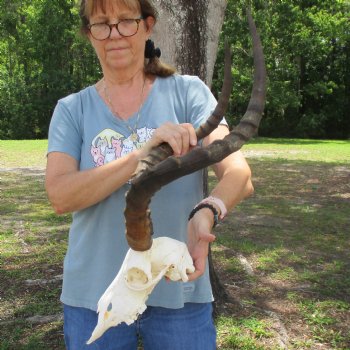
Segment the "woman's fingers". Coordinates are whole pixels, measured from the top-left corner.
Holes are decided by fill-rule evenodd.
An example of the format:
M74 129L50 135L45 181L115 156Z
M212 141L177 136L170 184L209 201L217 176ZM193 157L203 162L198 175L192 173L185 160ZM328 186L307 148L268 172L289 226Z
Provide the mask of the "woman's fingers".
M167 142L173 150L174 154L177 156L185 154L189 151L191 147L196 146L197 142L195 131L192 125L188 123L180 124L165 123L159 128L155 132L152 140L155 144L155 146L163 142Z

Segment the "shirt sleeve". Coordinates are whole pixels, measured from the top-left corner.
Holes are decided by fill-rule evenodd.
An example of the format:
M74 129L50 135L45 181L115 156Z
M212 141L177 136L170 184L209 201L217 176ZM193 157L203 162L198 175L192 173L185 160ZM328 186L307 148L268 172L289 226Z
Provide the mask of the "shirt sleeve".
M81 158L82 136L79 120L79 112L74 108L72 109L61 100L57 103L50 123L48 141L48 153L55 152L60 152L65 153L73 157L79 162Z
M197 77L193 76L190 82L187 94L187 100L186 107L187 111L188 121L193 124L195 128L197 128L208 119L213 112L217 104L217 101L208 87L204 82ZM220 124L227 125L227 121L223 118Z

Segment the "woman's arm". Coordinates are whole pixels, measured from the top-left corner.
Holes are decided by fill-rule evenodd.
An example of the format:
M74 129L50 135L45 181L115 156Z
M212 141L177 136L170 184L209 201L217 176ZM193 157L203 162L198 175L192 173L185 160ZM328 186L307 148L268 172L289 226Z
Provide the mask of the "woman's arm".
M46 179L45 184L48 197L56 213L59 214L81 210L97 203L109 196L113 192L122 186L131 176L135 170L139 159L137 153L133 152L124 157L102 166L87 170L79 171L79 167L78 162L74 158L67 154L58 152L51 152L47 158Z
M211 195L222 200L226 206L227 210L231 209L245 198L251 195L254 190L251 180L251 172L250 168L241 152L237 151L227 157L217 164L213 165L213 169L219 181L216 187L212 190ZM226 126L221 125L203 141L205 146L211 143L215 140L224 138L229 132Z
M239 151L232 154L213 166L214 171L218 179L218 183L211 193L211 196L218 198L223 202L228 211L230 210L242 200L253 193L253 186L251 180L251 171L241 152ZM209 249L209 243L215 241L215 236L211 233L214 222L214 216L212 211L206 207L196 212L196 213L190 221L188 227L188 245L189 251L193 259L196 270L193 274L189 275L189 280L195 280L204 273ZM221 139L226 136L229 132L226 126L221 125L204 140L203 145L206 146L217 139ZM214 203L210 202L217 210L220 214L220 208Z
M195 133L191 124L182 124L178 125L174 124L166 123L156 130L151 140L146 143L142 148L102 166L87 170L80 171L78 162L71 156L65 153L57 152L49 153L47 160L46 177L46 182L45 184L49 199L53 207L57 214L61 214L84 209L97 203L104 199L126 183L130 178L136 169L139 160L145 157L151 149L163 142L168 142L176 155L184 154L197 142Z

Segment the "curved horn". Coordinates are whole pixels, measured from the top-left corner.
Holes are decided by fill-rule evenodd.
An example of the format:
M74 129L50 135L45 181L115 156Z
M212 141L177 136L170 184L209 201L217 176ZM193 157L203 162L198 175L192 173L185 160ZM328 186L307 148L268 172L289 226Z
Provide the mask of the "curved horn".
M224 75L224 79L222 88L217 105L211 116L201 125L196 130L197 141L200 141L211 133L215 129L216 129L220 122L223 118L228 106L232 87L232 80L231 67L232 57L231 50L227 41L225 41L225 56ZM135 177L143 173L146 169L159 163L173 154L173 151L167 142L162 144L154 148L145 159L141 160L139 165L135 173Z
M248 20L253 42L254 66L254 82L250 101L246 112L237 127L232 130L231 133L221 140L217 140L207 147L203 148L198 147L181 157L177 157L171 156L153 166L150 164L142 171L137 174L132 181L132 185L126 197L126 207L125 211L126 225L126 236L130 247L135 250L141 251L148 250L152 245L152 222L150 216L149 204L152 196L157 191L163 186L181 177L218 162L225 158L230 154L240 149L246 141L256 133L264 110L266 90L266 72L263 51L260 39L255 25L249 10L247 10ZM218 107L221 118L225 111ZM198 128L204 130L206 128Z

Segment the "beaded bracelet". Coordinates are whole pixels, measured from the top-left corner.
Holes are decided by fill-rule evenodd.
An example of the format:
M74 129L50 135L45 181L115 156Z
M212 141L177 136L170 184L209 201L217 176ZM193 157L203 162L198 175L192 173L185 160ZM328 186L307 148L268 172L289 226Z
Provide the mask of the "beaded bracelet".
M227 212L226 206L225 206L224 202L220 199L216 197L210 196L208 197L203 199L200 203L209 203L211 202L215 204L219 208L221 212L220 214L220 218L221 220L226 216Z
M188 221L190 221L193 217L199 210L203 208L207 208L211 210L213 213L214 217L214 221L213 228L217 225L218 221L218 212L214 206L208 203L200 203L192 210L189 216Z

